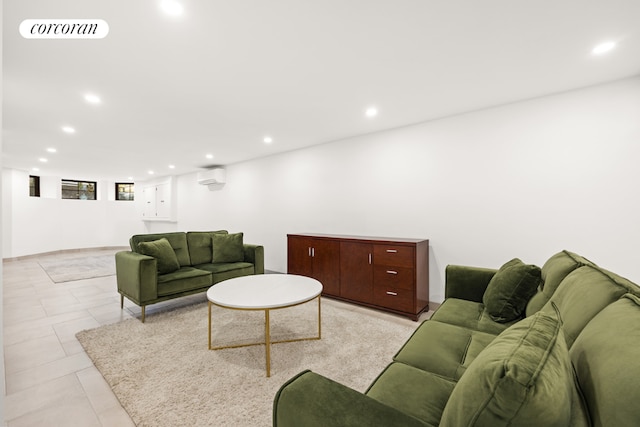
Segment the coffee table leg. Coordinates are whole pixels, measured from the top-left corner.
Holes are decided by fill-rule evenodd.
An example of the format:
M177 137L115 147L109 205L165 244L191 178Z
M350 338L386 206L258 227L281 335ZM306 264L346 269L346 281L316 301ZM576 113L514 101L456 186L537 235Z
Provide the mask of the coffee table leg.
M318 298L318 339L321 339L321 300L320 295L316 298Z
M208 305L208 347L210 351L212 349L211 340L211 318L212 308L212 304L209 300Z
M265 309L265 337L266 359L266 376L270 378L270 328L269 309Z

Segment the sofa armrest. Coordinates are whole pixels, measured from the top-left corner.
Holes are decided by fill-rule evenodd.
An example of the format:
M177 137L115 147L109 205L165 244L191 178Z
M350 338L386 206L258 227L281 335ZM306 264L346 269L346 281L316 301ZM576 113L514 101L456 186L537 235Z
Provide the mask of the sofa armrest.
M453 265L447 265L445 272L445 298L454 298L463 299L476 302L481 302L485 291L491 279L498 270L492 269L476 267Z
M333 426L350 427L361 426L410 427L417 426L424 427L429 425L409 415L343 385L310 371L304 371L284 384L277 393L274 400L273 415L273 427L320 427Z
M157 262L155 258L129 251L122 251L115 254L117 283L118 291L139 305L144 305L149 301L154 301L157 297Z
M255 274L264 274L264 250L263 246L257 245L248 244L244 244L244 261L254 264L255 270Z

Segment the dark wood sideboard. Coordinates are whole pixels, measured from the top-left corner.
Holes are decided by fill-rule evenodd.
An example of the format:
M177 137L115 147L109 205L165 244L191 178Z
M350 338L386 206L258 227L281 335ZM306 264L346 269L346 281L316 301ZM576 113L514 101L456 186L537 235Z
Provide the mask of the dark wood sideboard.
M323 295L407 316L416 321L421 313L428 310L429 296L429 241L424 239L402 239L322 234L288 234L288 273L313 277L323 284Z

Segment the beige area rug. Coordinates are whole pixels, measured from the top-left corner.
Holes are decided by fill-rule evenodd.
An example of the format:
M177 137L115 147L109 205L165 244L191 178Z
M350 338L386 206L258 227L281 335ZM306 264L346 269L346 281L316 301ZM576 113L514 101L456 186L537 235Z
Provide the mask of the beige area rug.
M54 283L59 283L108 276L116 274L115 265L115 259L114 255L106 255L102 256L90 256L59 260L43 261L38 261L41 266Z
M302 370L309 369L363 392L389 362L417 326L392 318L386 319L346 304L322 299L322 340L274 344L271 348L271 378L265 376L265 345L221 350L207 350L207 304L203 303L149 316L144 324L134 319L78 333L77 337L126 410L137 425L158 427L169 426L271 426L273 399L280 386ZM245 342L258 342L264 339L264 312L254 312L231 310L213 306L213 346ZM311 336L317 333L317 304L315 300L303 305L270 312L272 340Z

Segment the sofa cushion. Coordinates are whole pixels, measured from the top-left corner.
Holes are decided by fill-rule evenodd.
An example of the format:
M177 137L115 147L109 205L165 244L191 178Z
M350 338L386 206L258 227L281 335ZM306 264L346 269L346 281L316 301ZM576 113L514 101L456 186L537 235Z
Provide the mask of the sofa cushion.
M187 242L192 265L195 266L199 264L210 263L212 260L212 238L213 234L228 234L227 230L220 230L216 231L207 231L187 232L186 235Z
M191 266L191 261L189 255L189 251L185 232L170 232L168 233L145 234L135 235L130 238L130 245L133 252L142 253L139 249L139 243L144 242L154 241L165 237L169 242L174 251L180 265L181 266Z
M365 393L370 397L398 410L421 420L429 425L438 425L447 401L455 385L453 381L442 378L429 372L399 363L391 363L378 377Z
M595 266L582 266L572 272L564 279L547 304L542 308L540 312L552 312L557 305L564 323L563 328L566 341L570 348L587 323L606 306L617 300L623 295L638 288L627 280L612 275Z
M212 263L226 263L241 262L244 260L243 233L236 233L232 234L212 234Z
M421 324L394 357L394 360L453 380L458 380L481 351L495 339L496 335L485 333L462 327L439 322L434 320L427 320Z
M157 293L159 297L177 294L198 289L205 289L209 287L213 284L212 280L212 276L210 272L190 267L183 267L176 271L158 276Z
M564 339L560 321L555 313L549 314L541 312L511 327L498 336L474 361L456 385L444 410L440 426L446 427L461 426L553 426L564 427L572 425L575 397L578 393L575 383L569 353Z
M447 298L436 310L430 318L432 320L459 326L486 333L497 335L519 319L509 322L502 323L496 322L490 317L485 309L484 304L463 299L453 298Z
M530 316L541 309L551 297L562 281L568 274L584 265L595 265L585 258L569 251L564 250L549 258L542 267L541 272L542 281L540 285L540 289L530 300L526 308L526 316Z
M145 255L155 258L157 262L157 270L159 274L164 274L173 272L179 269L180 265L173 249L169 242L165 237L157 240L141 242L138 245L140 252Z
M535 293L540 282L541 272L540 268L534 265L526 265L520 259L515 258L502 266L491 279L483 296L483 301L485 309L491 318L497 322L509 322L522 317L528 301Z
M628 294L605 308L589 322L577 338L570 351L580 385L594 426L625 426L638 425L640 418L640 404L630 404L630 399L635 400L640 396L640 341L640 298L634 295Z

